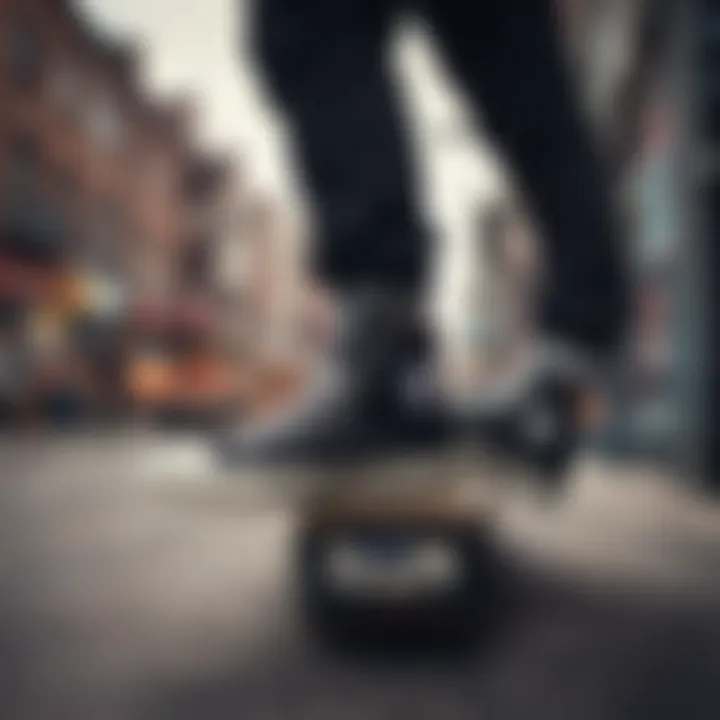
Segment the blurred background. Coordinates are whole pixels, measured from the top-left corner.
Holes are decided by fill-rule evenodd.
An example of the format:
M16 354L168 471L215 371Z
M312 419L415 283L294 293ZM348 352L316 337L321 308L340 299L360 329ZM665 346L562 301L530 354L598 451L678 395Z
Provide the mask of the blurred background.
M0 476L0 525L6 534L0 559L2 690L13 718L213 717L255 701L257 712L232 717L291 717L280 696L307 699L306 717L395 717L411 691L423 699L407 717L473 717L482 703L495 702L490 718L718 718L720 653L717 619L720 524L711 494L689 494L699 483L713 491L720 482L717 268L717 89L714 78L720 42L720 6L707 0L557 0L557 14L589 123L611 164L634 280L633 339L613 389L618 411L583 463L577 504L548 523L523 515L509 535L526 562L561 572L551 591L528 570L530 613L490 665L461 674L412 673L393 684L385 673L346 675L316 659L299 635L284 557L285 516L262 513L253 483L226 483L208 451L206 432L276 410L302 387L326 341L332 308L303 269L313 230L289 155L288 134L265 100L247 44L245 0L0 0ZM450 393L487 382L531 338L533 289L540 262L533 226L502 159L469 114L421 28L410 24L401 31L394 56L412 112L414 140L422 161L426 211L439 232L433 301ZM624 588L631 601L606 600L607 588Z
M282 126L265 101L243 35L248 31L243 4L219 0L202 7L186 2L2 0L5 39L1 135L2 233L0 268L1 418L11 428L97 427L102 424L218 424L274 408L301 385L328 325L326 302L302 270L312 232ZM613 167L637 281L635 340L622 388L623 416L604 444L622 452L674 452L692 424L692 390L685 378L696 354L687 315L698 316L686 301L700 286L689 230L682 150L688 137L688 54L683 52L682 12L673 2L557 0L557 11L589 120ZM413 112L415 141L424 169L427 213L438 230L435 297L450 386L455 390L488 380L507 354L518 351L532 328L532 288L538 260L531 223L502 163L480 129L471 126L463 103L419 27L404 30L394 53Z

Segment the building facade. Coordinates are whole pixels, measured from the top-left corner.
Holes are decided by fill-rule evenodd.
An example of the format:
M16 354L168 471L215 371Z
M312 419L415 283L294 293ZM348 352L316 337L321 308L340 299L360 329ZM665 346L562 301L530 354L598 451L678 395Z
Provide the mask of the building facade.
M122 368L129 340L149 317L156 319L157 334L186 314L190 325L208 326L207 311L188 311L187 255L208 237L197 233L197 207L206 199L188 192L188 180L197 164L192 136L193 108L188 102L161 102L143 91L141 58L136 48L98 35L70 0L0 0L0 261L0 344L18 349L18 361L6 361L4 388L25 387L3 402L13 406L45 398L69 411L81 404L119 406L128 401L123 389ZM20 356L33 357L33 362L19 363ZM21 366L28 377L18 382Z
M680 342L684 301L683 294L698 284L687 273L692 272L684 248L690 242L682 216L687 211L680 187L686 97L679 43L678 3L664 0L604 0L598 3L574 0L575 21L569 39L583 65L578 79L584 85L591 114L609 159L623 215L627 257L634 286L630 336L622 376L618 379L617 400L621 410L606 439L608 446L618 451L671 458L678 455L688 412L682 378L687 375L685 352L688 342Z

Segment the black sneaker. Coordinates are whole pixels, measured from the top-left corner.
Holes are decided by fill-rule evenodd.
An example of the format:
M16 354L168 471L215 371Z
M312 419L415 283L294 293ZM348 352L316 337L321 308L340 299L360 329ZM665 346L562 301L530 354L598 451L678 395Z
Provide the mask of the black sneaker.
M585 408L596 391L595 373L589 364L582 361L580 354L549 347L537 351L493 388L466 401L458 408L456 417L459 434L485 451L490 458L498 460L500 466L517 464L537 478L541 485L549 490L557 490L564 487L570 465L591 424Z
M427 380L430 357L430 346L414 302L397 294L366 289L349 294L340 307L338 333L328 361L307 389L287 411L268 421L243 427L235 436L223 439L219 445L222 458L233 465L266 467L282 465L320 467L337 463L357 462L391 454L429 448L443 440L445 426L438 393ZM420 393L415 381L419 376L425 378Z

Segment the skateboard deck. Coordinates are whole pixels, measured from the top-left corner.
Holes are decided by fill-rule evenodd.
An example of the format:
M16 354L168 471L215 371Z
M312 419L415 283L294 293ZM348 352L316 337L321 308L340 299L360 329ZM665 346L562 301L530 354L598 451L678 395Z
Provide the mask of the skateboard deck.
M396 458L331 473L320 479L303 504L301 521L304 526L325 531L363 525L404 528L409 527L473 529L490 523L494 517L497 506L496 494L490 484L483 482L469 457L457 454L417 458Z

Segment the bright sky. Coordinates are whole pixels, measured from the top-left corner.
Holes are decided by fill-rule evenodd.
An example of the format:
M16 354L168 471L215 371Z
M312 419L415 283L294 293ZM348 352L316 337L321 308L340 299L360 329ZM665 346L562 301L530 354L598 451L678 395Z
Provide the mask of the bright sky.
M247 29L247 0L78 0L102 29L137 38L145 47L145 63L148 86L162 93L190 93L199 101L201 138L213 147L226 148L243 156L243 165L249 172L251 183L289 199L293 197L292 169L284 153L282 128L265 102L242 39ZM413 118L417 121L427 189L428 209L442 233L441 282L450 290L442 295L454 306L463 302L463 270L467 270L467 234L481 202L496 192L496 180L486 152L465 128L462 109L440 74L427 45L416 34L406 32L398 46L398 64L407 77ZM458 313L449 312L449 317L458 317Z

